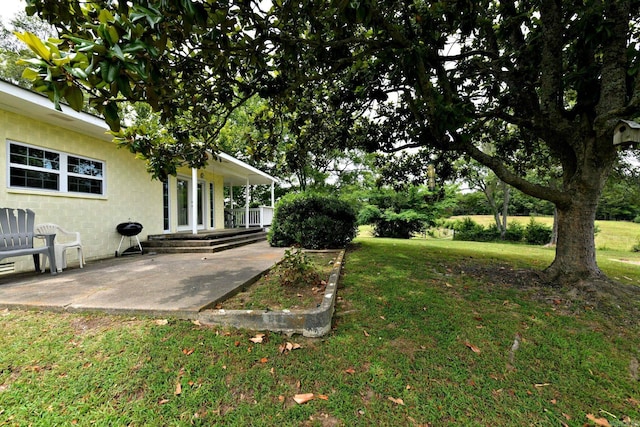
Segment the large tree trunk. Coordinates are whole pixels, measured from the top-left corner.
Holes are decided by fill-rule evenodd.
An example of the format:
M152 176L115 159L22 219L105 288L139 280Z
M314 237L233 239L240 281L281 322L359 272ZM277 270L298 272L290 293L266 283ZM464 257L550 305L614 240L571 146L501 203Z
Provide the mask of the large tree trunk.
M571 195L570 200L564 203L556 203L556 209L555 225L557 229L556 256L553 263L544 271L550 280L558 284L574 284L578 282L606 279L606 277L597 266L596 257L594 225L597 206L608 171L608 165L592 162L584 162L591 165L581 168L581 184L570 185L565 191Z

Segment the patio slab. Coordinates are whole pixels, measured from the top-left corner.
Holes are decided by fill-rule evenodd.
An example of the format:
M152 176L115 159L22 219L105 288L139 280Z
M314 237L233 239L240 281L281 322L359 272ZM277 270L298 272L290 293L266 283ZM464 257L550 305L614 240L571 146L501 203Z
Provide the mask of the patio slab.
M0 307L78 311L100 311L110 313L127 313L169 316L197 320L199 313L254 280L271 267L283 257L285 248L272 248L265 241L221 252L208 254L155 254L133 255L88 263L84 269L72 268L56 275L29 273L0 276Z

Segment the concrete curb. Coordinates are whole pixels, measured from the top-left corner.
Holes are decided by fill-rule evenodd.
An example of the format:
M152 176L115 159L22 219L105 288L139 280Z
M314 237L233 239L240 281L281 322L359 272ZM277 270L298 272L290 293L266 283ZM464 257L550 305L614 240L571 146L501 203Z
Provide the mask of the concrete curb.
M335 262L326 287L323 300L318 308L306 310L260 311L254 310L204 310L199 313L198 319L201 324L208 325L217 325L256 330L265 330L284 333L289 335L296 334L301 334L306 337L320 337L328 333L331 329L332 316L334 312L338 282L345 252L341 250Z

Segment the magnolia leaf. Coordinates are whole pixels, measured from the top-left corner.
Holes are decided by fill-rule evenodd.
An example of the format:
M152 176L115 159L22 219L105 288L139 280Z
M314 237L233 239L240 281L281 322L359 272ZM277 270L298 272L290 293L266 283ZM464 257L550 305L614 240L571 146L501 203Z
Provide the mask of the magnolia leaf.
M293 398L295 402L299 404L303 404L308 402L314 399L314 397L315 397L313 393L304 393L302 394L296 394Z
M81 111L84 104L84 98L82 90L75 86L69 86L65 91L65 97L70 107L76 111Z
M466 340L464 344L475 353L481 353L481 350L476 346L467 341Z
M40 57L47 61L51 60L51 54L50 50L46 46L35 34L28 32L20 33L14 32L17 38L24 42L30 49Z
M403 405L405 405L404 401L400 398L394 398L390 396L388 396L388 400L389 400L399 405L405 406Z
M265 334L260 333L258 334L257 334L253 337L249 339L251 342L256 343L263 343L265 335Z
M180 382L178 381L176 384L176 389L175 387L174 395L180 395L182 391L182 387Z
M603 418L597 418L592 414L587 414L586 416L588 419L596 424L596 426L605 427L610 427L610 425L607 419Z

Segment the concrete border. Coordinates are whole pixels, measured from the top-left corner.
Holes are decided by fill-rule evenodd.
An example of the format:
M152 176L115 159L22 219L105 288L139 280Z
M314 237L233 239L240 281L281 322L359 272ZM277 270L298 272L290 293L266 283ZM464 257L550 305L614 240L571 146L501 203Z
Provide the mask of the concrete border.
M257 330L265 330L284 333L289 335L300 334L306 337L320 337L328 333L331 329L331 324L335 306L338 282L344 257L345 250L341 250L338 255L326 286L323 300L319 307L313 309L299 310L266 311L260 310L229 310L221 309L200 311L198 318L199 322L204 325L216 325Z

